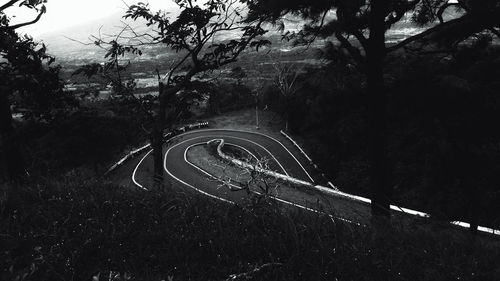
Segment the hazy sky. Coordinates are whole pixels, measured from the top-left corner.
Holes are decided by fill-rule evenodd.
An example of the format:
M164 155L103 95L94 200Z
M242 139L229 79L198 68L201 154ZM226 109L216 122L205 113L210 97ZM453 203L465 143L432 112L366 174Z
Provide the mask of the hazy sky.
M49 0L46 4L47 9L47 13L43 15L39 22L34 25L27 27L19 31L35 35L51 32L67 28L72 26L84 24L86 22L106 17L113 14L123 14L126 9L126 3L130 5L139 2L149 2L152 9L164 9L169 10L176 7L175 3L171 0L104 0ZM26 8L11 7L5 11L8 15L12 17L12 23L34 19L37 13ZM0 0L1 5L6 0Z
M106 17L113 14L123 14L126 9L126 4L130 5L139 2L149 2L153 10L159 9L170 10L177 8L173 0L81 0L48 0L47 7L47 12L37 24L27 27L19 31L35 35L61 30L72 26L84 24L86 22L95 20ZM6 9L8 15L13 16L12 23L35 19L36 13L26 8L13 8ZM0 0L0 4L4 3L8 0ZM206 2L206 0L199 0L198 3ZM448 2L456 2L456 0L451 0Z

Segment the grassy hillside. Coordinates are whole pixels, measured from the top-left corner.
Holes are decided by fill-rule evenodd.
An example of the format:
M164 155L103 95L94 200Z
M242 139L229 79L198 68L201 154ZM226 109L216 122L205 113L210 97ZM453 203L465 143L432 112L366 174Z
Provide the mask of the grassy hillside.
M408 228L380 224L376 227L357 227L322 216L297 210L285 213L271 201L263 197L253 197L241 206L232 206L205 198L189 196L169 192L161 194L122 190L109 183L97 181L74 175L62 179L15 186L2 186L0 200L0 250L2 254L0 261L0 279L5 280L416 280L500 280L500 267L497 262L500 257L500 244L479 238L474 240L466 235L452 235L442 228L425 225L417 221Z

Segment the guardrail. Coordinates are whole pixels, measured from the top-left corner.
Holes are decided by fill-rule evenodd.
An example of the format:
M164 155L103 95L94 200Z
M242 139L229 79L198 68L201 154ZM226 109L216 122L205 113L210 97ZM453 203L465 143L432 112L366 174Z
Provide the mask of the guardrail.
M122 165L128 160L140 154L146 150L151 148L151 144L147 144L131 151L122 158L108 169L103 175L106 175L113 171ZM209 123L207 122L199 122L201 123L196 123L183 126L175 129L163 135L164 141L165 142L176 135L195 129L199 129L201 128L208 127Z
M360 201L371 205L371 200L367 198L346 193L342 192L329 181L328 180L328 184L332 189L317 185L313 187L316 189L323 192L337 195L357 201ZM394 205L390 205L390 209L396 211L421 217L428 218L430 217L430 214ZM306 153L300 146L297 142L293 140L290 136L283 131L279 132L292 143L310 163L314 168L320 172L319 168ZM478 226L478 231L487 233L495 235L500 235L500 230L489 228L482 226ZM450 224L458 226L465 228L469 228L470 224L465 222L457 221L451 221ZM326 178L324 174L321 172L322 177Z
M279 132L294 145L300 152L309 162L310 165L318 172L329 187L337 191L340 191L332 182L328 180L326 176L321 170L319 167L312 159L292 137L287 134L282 130Z

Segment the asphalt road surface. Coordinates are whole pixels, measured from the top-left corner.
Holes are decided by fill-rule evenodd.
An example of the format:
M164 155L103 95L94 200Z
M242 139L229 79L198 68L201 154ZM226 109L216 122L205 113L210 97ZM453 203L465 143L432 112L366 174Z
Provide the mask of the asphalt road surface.
M245 191L235 191L219 181L220 175L211 174L202 167L197 166L188 159L188 152L193 146L204 145L208 142L215 139L224 139L226 144L233 145L240 147L256 157L269 159L269 169L276 172L304 181L316 184L312 178L310 165L296 149L287 147L277 139L261 133L224 129L207 129L188 132L172 138L164 147L164 160L165 180L171 183L174 187L186 192L196 193L229 203L237 203L248 197L249 193ZM289 207L324 213L357 224L369 224L370 214L370 206L362 200L352 200L342 196L338 196L305 187L282 184L271 194L271 198ZM132 175L132 182L138 187L145 189L152 185L151 181L153 168L151 150L139 159L141 160L134 167ZM420 212L390 205L393 212L393 217L406 217L423 216ZM500 231L482 227L479 231L496 234ZM467 227L466 223L458 222L460 226ZM258 190L254 190L250 193L258 193Z
M164 147L164 165L166 181L187 191L199 193L212 198L230 203L237 203L250 195L244 191L235 191L224 185L220 181L213 178L221 175L211 175L199 167L190 162L187 156L188 150L195 145L204 144L213 139L224 139L226 143L241 147L257 157L269 159L269 166L270 170L304 181L314 183L311 173L310 165L296 149L288 148L278 140L270 136L261 133L244 131L220 129L209 129L188 132L175 137ZM273 194L273 198L283 204L309 210L320 210L327 213L357 221L363 221L370 209L364 204L357 203L354 209L351 202L315 191L304 188L290 187L284 184ZM152 165L152 153L147 153L136 166L132 178L133 182L139 187L147 189L150 184L147 179L151 177ZM343 216L339 214L348 211Z

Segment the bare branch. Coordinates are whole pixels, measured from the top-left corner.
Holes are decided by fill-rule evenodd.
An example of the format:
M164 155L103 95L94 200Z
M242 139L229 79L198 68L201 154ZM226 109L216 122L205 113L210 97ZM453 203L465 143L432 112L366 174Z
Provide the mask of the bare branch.
M12 6L17 2L22 1L20 0L11 0L0 7L0 11L2 11Z
M73 38L63 35L63 37L69 40L80 44L83 45L89 46L90 45L95 45L95 43L93 42L83 42Z
M295 71L293 65L285 65L281 63L273 63L273 67L276 73L275 78L275 84L281 93L284 97L288 98L298 90L294 86L295 81L298 77L298 72Z
M168 74L167 85L170 85L171 83L173 74L186 60L192 55L191 52L188 52L176 65L172 68Z
M422 39L434 33L447 26L450 26L455 23L458 23L464 19L460 18L457 18L441 24L439 24L433 27L428 29L425 31L410 37L394 45L387 48L387 52L392 52L399 49L404 47L414 42Z
M40 20L42 16L45 12L43 9L42 11L40 11L36 18L33 20L32 21L23 23L10 26L9 28L13 30L26 26L34 24Z

